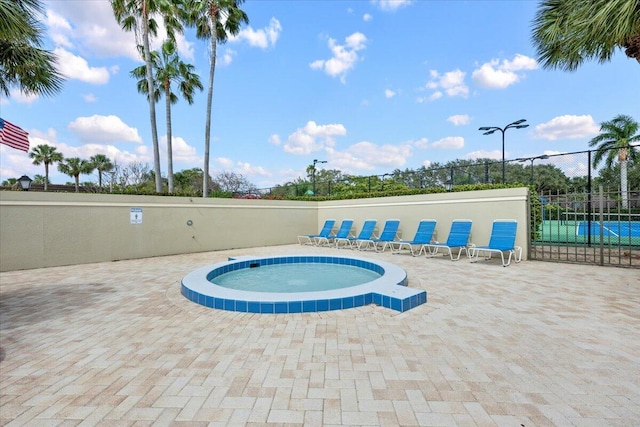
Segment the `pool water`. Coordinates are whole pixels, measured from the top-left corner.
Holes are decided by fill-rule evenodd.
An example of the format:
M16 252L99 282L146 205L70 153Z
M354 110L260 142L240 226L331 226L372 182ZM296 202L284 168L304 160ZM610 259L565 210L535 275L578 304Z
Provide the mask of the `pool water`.
M321 291L337 289L358 285L372 281L381 277L381 275L373 271L353 266L337 264L282 264L278 265L265 265L254 268L242 269L219 275L211 280L214 284L232 289L259 292L279 292L288 293Z

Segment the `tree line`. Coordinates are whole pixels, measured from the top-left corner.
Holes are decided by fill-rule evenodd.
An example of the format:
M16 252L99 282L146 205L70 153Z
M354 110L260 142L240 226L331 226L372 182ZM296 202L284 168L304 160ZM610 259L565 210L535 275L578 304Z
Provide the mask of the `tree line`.
M38 184L43 184L44 191L48 191L50 166L57 164L58 171L74 178L75 191L79 192L81 185L99 191L114 193L137 194L155 194L155 172L149 168L148 164L135 161L125 165L112 160L103 154L97 154L87 159L76 157L67 158L53 146L42 144L32 148L29 155L34 165L44 165L44 175L36 175L33 181ZM229 197L235 194L257 193L256 186L241 174L230 171L220 171L212 177L207 178L210 196ZM203 170L199 168L191 168L174 173L174 190L171 194L186 196L198 196L202 194ZM90 181L80 182L80 176L98 172L98 184ZM2 186L11 186L17 183L17 178L11 178L2 182ZM168 182L167 178L162 177L163 188L167 188Z

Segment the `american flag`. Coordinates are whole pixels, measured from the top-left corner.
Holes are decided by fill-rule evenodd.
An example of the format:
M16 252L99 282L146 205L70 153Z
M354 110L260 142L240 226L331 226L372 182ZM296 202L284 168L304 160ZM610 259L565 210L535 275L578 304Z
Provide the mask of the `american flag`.
M29 144L28 133L19 127L7 121L0 118L0 143L21 151L28 152L29 150Z

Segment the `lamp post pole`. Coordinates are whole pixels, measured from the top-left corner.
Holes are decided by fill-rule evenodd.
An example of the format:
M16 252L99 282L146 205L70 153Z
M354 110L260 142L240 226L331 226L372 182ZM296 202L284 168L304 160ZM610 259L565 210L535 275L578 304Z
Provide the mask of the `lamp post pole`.
M488 135L492 134L497 131L500 131L502 135L502 183L505 184L505 133L508 129L513 128L517 129L524 128L528 127L528 124L523 124L527 119L521 119L507 125L503 128L497 127L496 126L482 127L479 128L480 131L484 131L483 135Z
M390 174L386 173L382 175L382 191L384 191L384 186L385 178L388 176L390 176Z
M315 159L313 161L313 192L315 197L316 191L316 164L321 163L327 163L327 161L322 161Z

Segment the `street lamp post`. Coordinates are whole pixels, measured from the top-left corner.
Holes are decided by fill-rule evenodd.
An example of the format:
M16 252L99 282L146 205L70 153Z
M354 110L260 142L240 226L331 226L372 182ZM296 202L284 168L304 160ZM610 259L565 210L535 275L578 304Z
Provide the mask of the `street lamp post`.
M449 192L453 189L455 183L454 178L454 168L452 165L449 170L449 180L445 181L445 183L444 183L446 191Z
M515 159L518 161L522 163L523 162L530 161L531 175L530 185L533 186L534 184L534 173L533 164L535 160L540 159L547 159L550 157L547 155L539 155L541 156L537 156L528 158L521 158Z
M507 129L514 128L516 129L525 128L529 126L528 124L523 124L527 119L521 119L507 125L503 128L497 127L496 126L482 127L479 128L480 131L484 131L483 135L488 135L492 134L497 131L500 131L502 135L502 183L505 184L505 133Z
M384 187L385 179L387 176L391 176L391 174L387 173L386 173L382 175L382 191L384 191Z
M326 163L328 162L326 161L322 161L315 159L313 161L313 192L315 197L316 191L316 164L321 163L319 164Z

